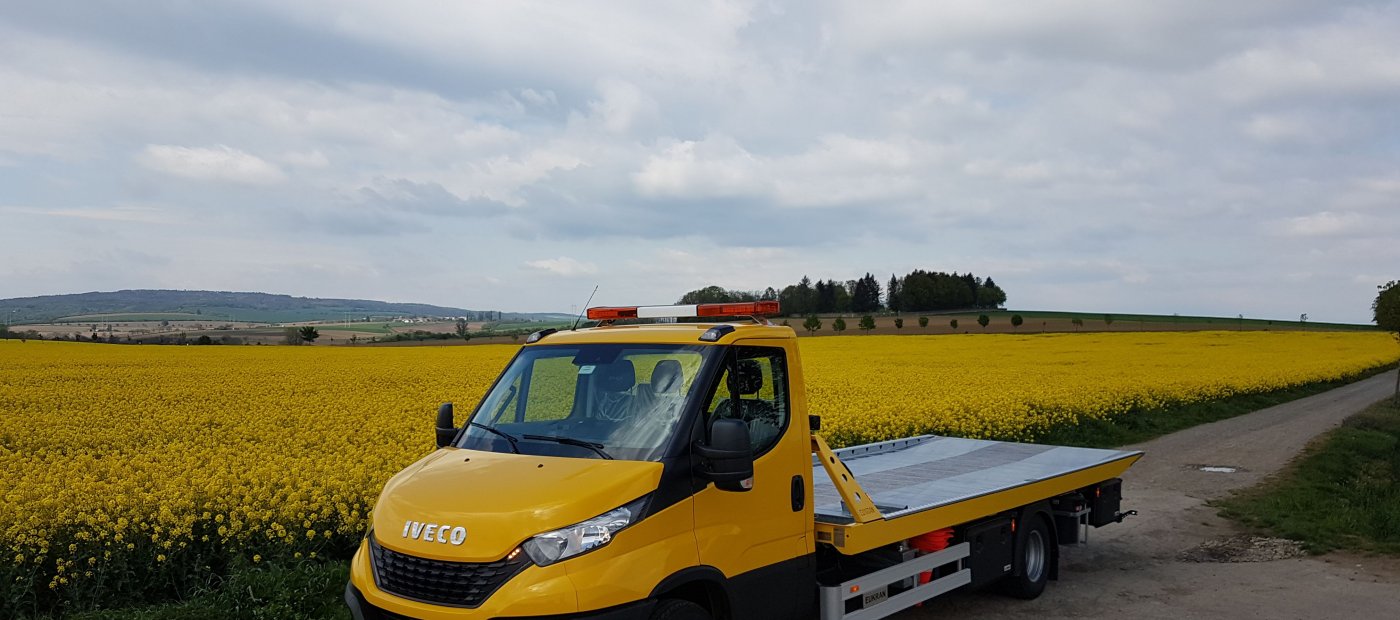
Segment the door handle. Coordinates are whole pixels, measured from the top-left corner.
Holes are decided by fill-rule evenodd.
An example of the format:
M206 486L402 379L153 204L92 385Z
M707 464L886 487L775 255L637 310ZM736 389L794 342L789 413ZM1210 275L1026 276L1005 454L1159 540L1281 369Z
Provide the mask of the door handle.
M791 505L794 512L803 510L805 507L805 483L802 475L793 475L791 482Z

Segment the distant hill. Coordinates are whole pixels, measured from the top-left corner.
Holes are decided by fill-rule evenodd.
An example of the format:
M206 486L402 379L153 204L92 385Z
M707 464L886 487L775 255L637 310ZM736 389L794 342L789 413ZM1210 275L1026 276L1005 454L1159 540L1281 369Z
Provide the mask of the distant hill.
M266 322L284 322L326 320L342 320L346 318L407 316L474 317L490 312L494 319L495 311L476 310L411 303L395 303L371 300L310 298L262 293L184 290L123 290L111 292L95 292L6 299L0 301L0 317L16 323L78 322L112 320L216 320ZM502 312L497 320L555 319L564 315Z

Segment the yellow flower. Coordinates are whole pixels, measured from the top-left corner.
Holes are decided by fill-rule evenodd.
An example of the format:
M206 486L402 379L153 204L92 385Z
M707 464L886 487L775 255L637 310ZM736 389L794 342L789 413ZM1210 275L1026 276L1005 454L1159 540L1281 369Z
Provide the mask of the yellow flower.
M337 347L126 347L0 340L0 435L6 438L0 461L6 479L0 494L0 542L17 564L50 568L29 578L55 589L72 581L100 583L106 570L133 562L175 562L221 548L237 554L281 548L295 558L318 558L316 549L360 538L385 480L426 453L425 433L437 402L455 401L461 413L477 401L518 347L506 345L380 349ZM1235 332L821 337L801 339L803 385L789 399L823 416L823 433L834 446L927 433L1032 440L1056 426L1127 416L1141 410L1261 392L1354 375L1400 358L1393 340L1378 332L1256 332ZM174 548L195 550L172 560L162 552ZM648 379L649 367L637 365L639 380Z

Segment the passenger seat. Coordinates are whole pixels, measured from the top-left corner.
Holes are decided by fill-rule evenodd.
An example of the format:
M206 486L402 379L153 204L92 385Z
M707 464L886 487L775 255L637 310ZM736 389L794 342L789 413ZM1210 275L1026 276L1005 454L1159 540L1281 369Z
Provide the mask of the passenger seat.
M637 396L637 411L639 415L651 417L666 421L673 421L679 417L683 398L681 391L684 380L681 364L678 360L668 359L657 362L652 372L649 389L639 389Z

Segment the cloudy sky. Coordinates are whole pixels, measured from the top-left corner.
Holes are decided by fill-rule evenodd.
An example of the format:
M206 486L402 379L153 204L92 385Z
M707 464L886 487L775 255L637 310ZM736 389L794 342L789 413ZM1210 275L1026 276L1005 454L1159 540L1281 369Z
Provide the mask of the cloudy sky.
M992 275L1008 292L1011 308L1231 315L1365 322L1378 284L1400 273L1400 3L1272 0L1049 0L862 2L564 3L329 0L4 2L0 26L0 298L133 287L246 290L531 311L569 311L599 283L598 303L664 303L705 284L751 289L814 278L887 277L916 268Z

